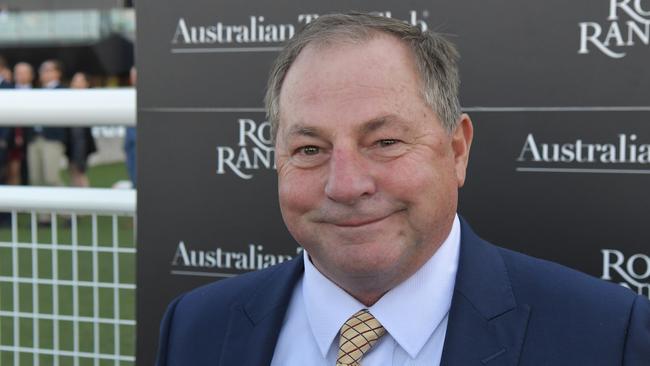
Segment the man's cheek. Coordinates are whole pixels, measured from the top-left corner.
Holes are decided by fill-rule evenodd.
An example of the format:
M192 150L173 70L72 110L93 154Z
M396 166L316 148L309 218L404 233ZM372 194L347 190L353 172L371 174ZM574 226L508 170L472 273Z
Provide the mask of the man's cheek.
M288 219L295 220L302 216L306 215L317 208L314 201L314 197L307 192L302 188L299 187L291 188L281 190L279 199L281 208L283 212L283 216Z

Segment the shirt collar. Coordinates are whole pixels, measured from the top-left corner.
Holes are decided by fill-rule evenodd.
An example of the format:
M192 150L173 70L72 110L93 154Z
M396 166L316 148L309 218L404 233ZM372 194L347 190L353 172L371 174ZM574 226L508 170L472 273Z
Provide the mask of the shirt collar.
M460 223L457 215L453 222L452 228L447 238L433 256L412 276L388 292L377 302L368 309L379 321L396 342L413 358L415 358L434 331L442 322L448 313L451 303L457 270L460 244ZM323 357L326 356L342 325L351 315L366 307L327 278L314 267L305 251L304 255L305 269L302 285L302 294L309 324ZM417 314L417 317L405 317L404 314Z
M51 81L45 85L45 88L50 89L52 89L58 87L60 83L58 80L54 80L52 81Z
M308 254L305 250L304 255L305 270L302 285L302 293L308 320L313 334L323 357L325 358L331 345L338 333L340 328L351 315L364 308L365 306L319 272L310 261Z

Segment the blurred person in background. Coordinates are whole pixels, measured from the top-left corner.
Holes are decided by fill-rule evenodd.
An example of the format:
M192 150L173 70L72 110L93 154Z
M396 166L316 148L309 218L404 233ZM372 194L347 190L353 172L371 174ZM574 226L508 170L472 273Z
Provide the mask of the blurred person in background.
M10 68L8 67L8 63L4 57L0 55L0 89L13 88L12 79L12 72Z
M31 132L31 128L25 126L12 128L9 133L8 142L7 182L7 184L13 185L28 184L28 173L26 155L27 157L27 147L26 142L29 138ZM14 75L14 88L22 90L33 88L34 73L34 69L29 63L23 62L18 62L14 67L13 73Z
M10 128L0 125L0 184L4 184L6 180L7 174L8 141ZM9 89L13 88L13 84L11 82L12 73L5 58L0 55L0 89ZM7 226L10 222L10 215L7 213L0 213L0 226Z
M124 147L125 152L126 156L126 161L129 177L134 188L136 187L136 138L137 138L136 131L136 127L126 127L126 133ZM137 71L134 65L130 70L130 76L129 80L131 85L135 88L137 81Z
M34 75L34 70L30 63L24 62L18 62L14 67L13 76L14 74L14 87L17 89L30 89L33 87Z
M67 130L69 133L66 146L66 153L69 163L69 168L71 179L71 184L76 187L89 187L89 181L86 175L88 156L97 150L95 142L89 127L73 127ZM74 89L86 89L91 87L87 74L81 72L76 72L71 80L70 87Z
M5 178L5 172L7 153L7 141L9 132L9 128L5 126L0 126L0 182L4 182ZM8 67L7 61L4 57L0 56L0 89L9 89L13 88L13 84L11 82L11 71Z
M66 128L58 127L52 127L34 126L32 138L28 143L27 150L27 156L29 172L30 184L34 186L62 186L63 184L60 174L60 166L64 153L66 139L67 135ZM45 60L39 68L39 77L42 88L47 89L59 89L65 87L61 84L62 66L60 62L56 60ZM38 219L40 224L48 224L49 216L44 215Z

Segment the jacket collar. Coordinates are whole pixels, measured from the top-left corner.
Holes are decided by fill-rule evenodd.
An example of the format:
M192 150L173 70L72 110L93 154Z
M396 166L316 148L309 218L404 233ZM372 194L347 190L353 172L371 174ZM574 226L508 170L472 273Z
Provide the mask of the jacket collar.
M260 284L250 297L243 302L232 306L225 340L218 365L228 366L233 365L249 366L270 365L275 347L294 288L304 271L304 265L302 255L298 255L286 264L277 266Z
M517 304L503 258L496 247L479 238L461 217L461 244L458 270L442 358L441 365L462 365L517 366L527 326L530 309L527 304ZM303 257L299 254L293 260L276 268L249 298L241 304L235 304L231 310L230 322L219 365L267 365L271 363L275 347L294 288L304 271Z
M527 304L517 304L505 263L498 248L484 241L477 236L465 221L461 219L461 249L455 290L453 296L441 365L505 365L512 366L517 365L527 326L530 308Z

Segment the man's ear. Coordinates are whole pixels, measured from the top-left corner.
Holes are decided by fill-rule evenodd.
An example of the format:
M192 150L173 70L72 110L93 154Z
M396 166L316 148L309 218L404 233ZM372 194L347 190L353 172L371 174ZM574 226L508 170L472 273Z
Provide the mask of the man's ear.
M464 184L466 176L466 171L468 163L471 144L473 139L473 126L470 117L464 113L459 117L459 121L452 136L452 147L454 155L456 176L458 184L458 187L462 187Z

